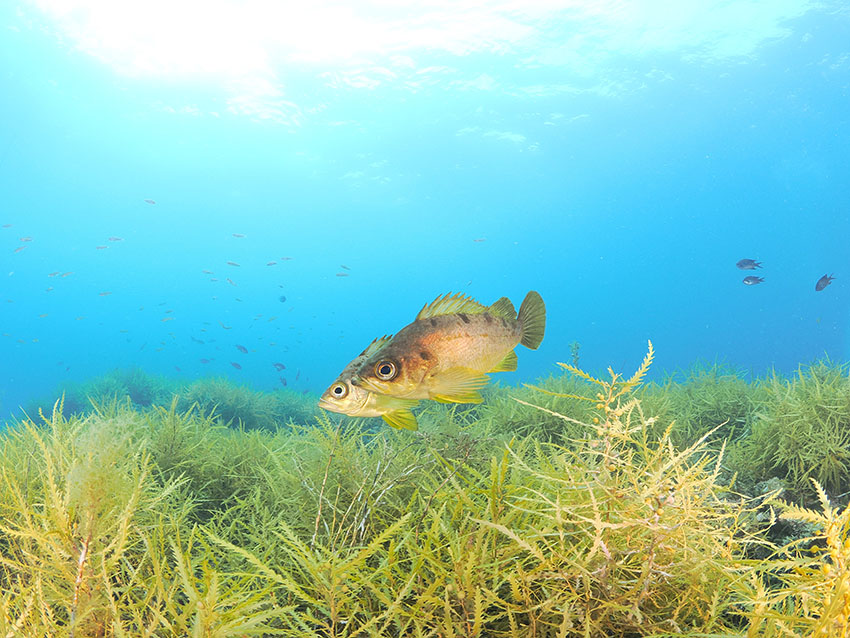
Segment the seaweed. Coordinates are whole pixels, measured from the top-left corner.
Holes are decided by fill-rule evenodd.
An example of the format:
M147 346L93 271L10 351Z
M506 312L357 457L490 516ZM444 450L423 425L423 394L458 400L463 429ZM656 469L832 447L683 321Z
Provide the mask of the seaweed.
M721 367L697 369L679 388L676 381L643 385L654 355L652 347L634 375L590 375L573 363L560 364L564 373L529 386L489 388L482 406L428 405L421 410L419 432L394 431L364 419L283 416L265 396L246 395L247 411L269 420L249 428L244 417L225 418L212 401L203 404L175 395L166 403L145 407L112 393L77 414L58 403L48 415L11 424L0 436L0 636L356 636L577 637L843 635L847 630L849 510L835 506L813 467L798 476L817 506L779 501L776 488L752 499L736 491L729 465L754 481L772 473L797 487L793 464L773 464L780 445L769 446L770 429L825 428L819 436L839 445L847 376L842 367L822 361L790 380L779 377L748 383ZM781 525L798 524L797 537L777 545L768 535Z

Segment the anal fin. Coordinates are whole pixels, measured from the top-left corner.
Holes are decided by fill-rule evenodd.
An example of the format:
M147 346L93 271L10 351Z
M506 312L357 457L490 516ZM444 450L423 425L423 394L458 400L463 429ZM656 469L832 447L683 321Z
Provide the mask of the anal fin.
M493 373L507 371L513 371L517 369L518 363L518 358L514 350L510 350L505 356L502 361L489 371L487 372Z

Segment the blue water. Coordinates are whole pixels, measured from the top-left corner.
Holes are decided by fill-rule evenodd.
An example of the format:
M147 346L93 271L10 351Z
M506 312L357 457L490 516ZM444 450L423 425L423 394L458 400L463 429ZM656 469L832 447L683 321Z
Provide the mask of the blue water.
M505 383L532 380L570 359L570 343L580 342L582 367L632 370L652 340L657 351L655 374L686 367L698 359L722 360L753 372L788 370L826 354L839 362L850 358L850 14L842 1L738 1L599 3L445 4L314 4L289 17L276 3L118 3L10 0L0 8L0 417L67 384L130 365L185 380L219 374L264 390L281 386L319 393L372 338L399 330L439 294L460 290L487 304L506 294L518 305L528 289L539 290L548 307L547 334L539 351L519 348L519 371L497 375ZM752 274L734 267L739 258L758 258L764 268ZM826 272L837 278L821 293L813 285ZM764 284L743 286L747 274L764 276Z

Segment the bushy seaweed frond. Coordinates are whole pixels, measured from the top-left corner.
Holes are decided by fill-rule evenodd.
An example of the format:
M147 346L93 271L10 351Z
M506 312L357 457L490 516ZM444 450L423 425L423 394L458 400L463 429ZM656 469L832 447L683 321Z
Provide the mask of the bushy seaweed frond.
M842 509L833 507L824 489L812 478L813 487L817 493L821 511L788 504L780 518L806 523L813 532L781 548L774 559L759 566L746 582L742 594L742 606L750 623L749 636L810 636L814 638L830 638L850 635L850 506ZM768 580L779 584L767 585Z
M810 478L814 479L830 493L836 494L846 492L850 486L850 380L846 368L826 361L821 361L806 367L801 367L794 379L789 382L775 375L765 385L766 397L757 414L750 437L741 442L737 462L741 470L756 480L775 476L783 479L794 493L815 495Z

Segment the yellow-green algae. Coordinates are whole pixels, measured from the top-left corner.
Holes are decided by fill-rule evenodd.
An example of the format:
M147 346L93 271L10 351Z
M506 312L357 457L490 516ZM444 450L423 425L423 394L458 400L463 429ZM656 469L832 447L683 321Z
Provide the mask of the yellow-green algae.
M843 636L850 616L848 510L831 504L829 495L846 491L844 424L848 425L848 378L843 367L823 361L787 381L777 376L748 384L726 370L698 372L699 383L639 385L652 359L651 350L638 372L627 380L612 372L598 379L566 363L567 374L540 381L537 388L495 388L479 407L431 405L420 413L420 433L376 429L371 422L321 416L306 423L289 418L277 428L246 429L241 417L222 419L201 399L187 407L180 393L164 405L142 408L127 397L100 398L94 409L73 414L58 404L53 412L9 426L0 439L0 636L565 636ZM737 492L736 469L751 487L764 478L780 479L799 504L787 506L772 493L749 497ZM777 547L769 539L780 518L806 525L807 535ZM805 464L819 460L818 447L835 462L823 471ZM791 441L798 433L805 442L794 456Z

